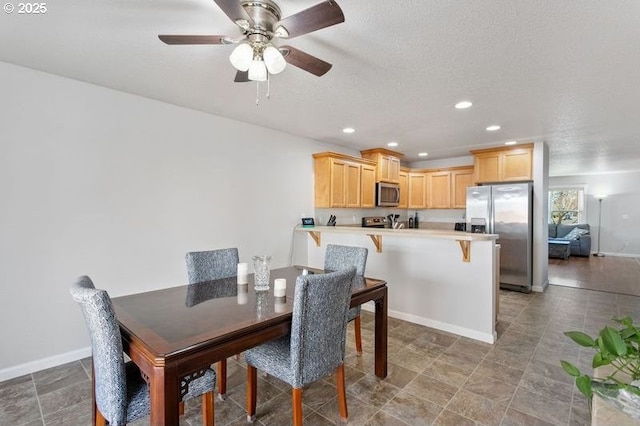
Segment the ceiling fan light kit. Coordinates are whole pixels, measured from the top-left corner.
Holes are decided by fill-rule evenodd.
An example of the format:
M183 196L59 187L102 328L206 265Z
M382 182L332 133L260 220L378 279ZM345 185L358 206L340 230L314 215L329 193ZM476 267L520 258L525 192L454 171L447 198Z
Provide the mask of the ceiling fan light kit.
M274 46L272 39L292 38L340 23L345 21L343 12L335 1L327 0L281 20L281 9L271 0L213 0L223 11L242 31L242 37L238 38L222 35L158 35L160 40L169 45L200 45L233 44L241 42L231 53L229 59L237 71L234 81L238 82L255 81L268 81L270 74L278 74L283 71L287 63L320 77L330 70L332 65L313 56L290 46Z

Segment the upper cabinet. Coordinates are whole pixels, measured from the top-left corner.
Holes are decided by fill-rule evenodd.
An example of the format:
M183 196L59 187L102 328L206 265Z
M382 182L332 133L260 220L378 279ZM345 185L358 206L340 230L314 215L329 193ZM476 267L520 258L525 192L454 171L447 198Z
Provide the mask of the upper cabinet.
M375 166L374 162L331 152L313 154L314 162L314 199L316 208L330 208L341 207L346 208L375 207L375 181L374 176Z
M409 169L401 166L399 173L399 182L400 198L398 208L408 208L409 190Z
M466 208L466 188L473 185L473 167L469 166L463 166L444 169L432 170L427 172L427 208L437 209Z
M408 172L408 209L423 209L427 207L427 175L425 172L415 171Z
M470 151L474 155L475 183L485 183L530 180L532 179L533 153L533 144L526 144L511 148L495 148Z
M376 181L380 182L399 183L400 179L400 159L404 154L382 148L376 148L362 151L361 152L362 157L376 162Z
M451 192L451 208L466 208L466 191L467 187L474 186L473 180L474 174L474 167L461 167L451 171L451 181L452 185Z
M447 171L437 171L427 173L427 208L451 208L451 172Z

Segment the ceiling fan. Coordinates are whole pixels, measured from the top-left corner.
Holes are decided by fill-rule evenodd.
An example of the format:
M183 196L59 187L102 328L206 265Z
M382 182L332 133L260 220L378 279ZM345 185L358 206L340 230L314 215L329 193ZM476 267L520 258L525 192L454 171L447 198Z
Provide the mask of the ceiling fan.
M281 20L281 12L277 4L270 0L213 0L223 11L242 31L242 36L238 37L222 35L158 35L159 39L168 45L196 45L239 44L230 55L230 61L237 70L235 82L266 81L269 74L277 74L284 70L287 63L302 69L317 76L322 76L332 68L331 64L293 47L286 45L277 47L272 44L272 39L289 39L340 23L345 21L343 12L335 1L325 1Z

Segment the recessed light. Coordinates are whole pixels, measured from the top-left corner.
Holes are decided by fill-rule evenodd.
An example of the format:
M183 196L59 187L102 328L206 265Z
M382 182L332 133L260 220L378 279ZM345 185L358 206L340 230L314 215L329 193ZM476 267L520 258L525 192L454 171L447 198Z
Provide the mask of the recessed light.
M427 156L429 154L425 152L422 152L418 154L418 156L423 157Z
M462 101L455 104L455 108L458 109L464 109L468 108L472 106L472 102L468 101Z
M387 145L387 146L392 147L397 147L398 145L398 143L396 142L389 142Z
M353 128L348 127L341 130L345 133L350 134L355 132L355 129Z
M487 131L496 131L501 129L501 126L497 125L491 125L486 128Z
M504 143L506 144L504 145L513 145L517 144L517 141L508 141Z

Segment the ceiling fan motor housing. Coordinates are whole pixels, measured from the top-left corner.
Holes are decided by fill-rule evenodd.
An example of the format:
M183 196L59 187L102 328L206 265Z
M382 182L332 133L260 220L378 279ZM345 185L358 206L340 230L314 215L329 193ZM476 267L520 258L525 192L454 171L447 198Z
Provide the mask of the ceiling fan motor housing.
M253 0L242 2L242 6L253 21L253 25L244 31L249 35L259 34L265 37L267 42L271 39L274 31L274 27L279 20L280 22L281 12L278 6L273 2L269 0L262 0L258 1Z

